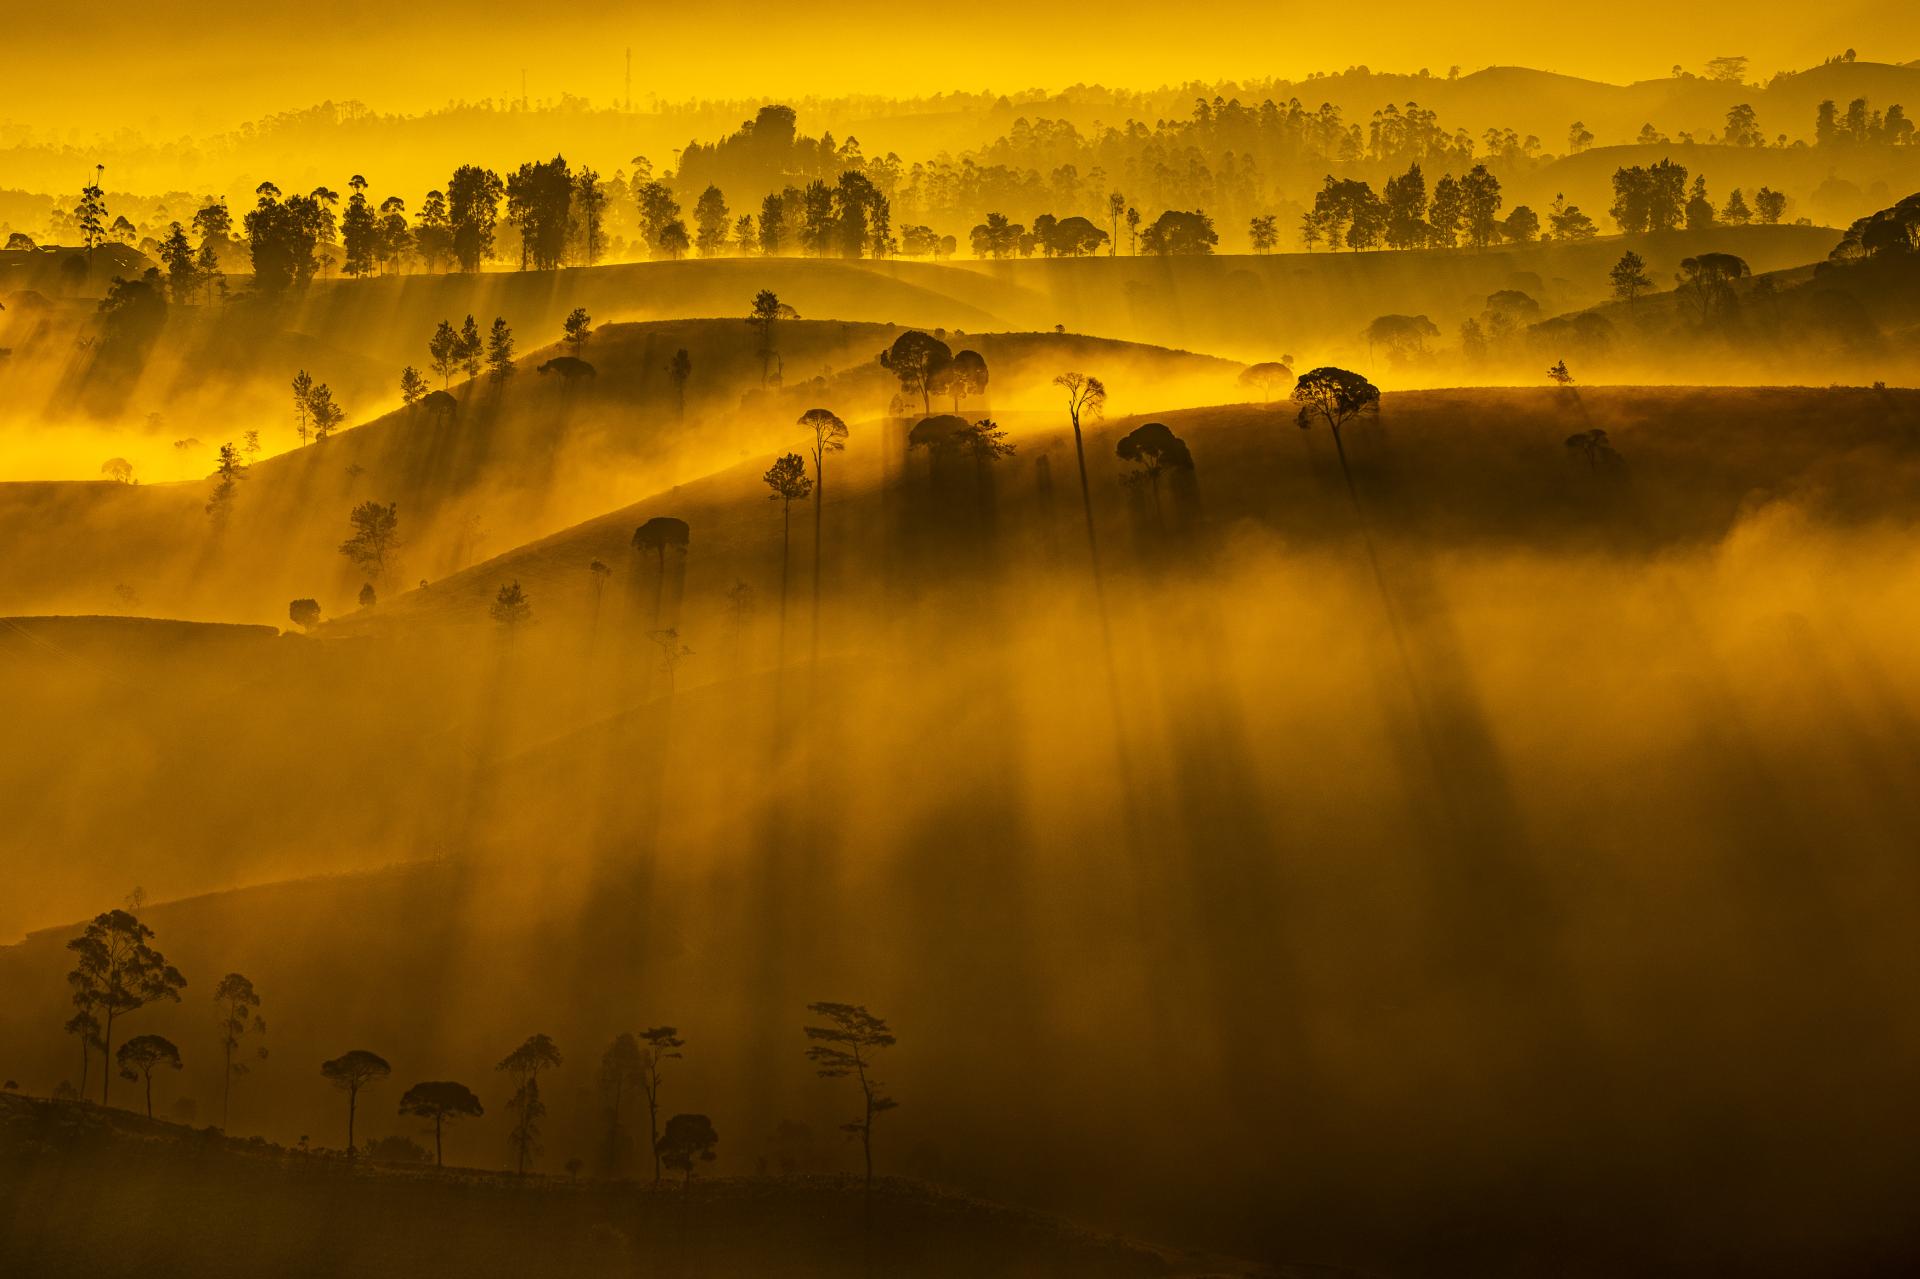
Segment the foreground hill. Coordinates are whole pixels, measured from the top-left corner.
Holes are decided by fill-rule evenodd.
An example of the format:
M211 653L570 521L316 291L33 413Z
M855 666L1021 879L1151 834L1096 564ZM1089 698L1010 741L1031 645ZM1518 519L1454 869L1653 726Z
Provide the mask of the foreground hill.
M378 583L381 593L439 577L639 494L657 492L749 457L763 460L800 444L794 422L807 408L829 404L850 415L883 411L900 387L876 358L903 330L893 326L804 320L782 322L777 330L773 386L762 389L759 337L743 320L700 320L602 326L582 353L595 373L576 382L535 371L559 349L530 350L504 386L484 378L459 385L452 411L425 405L389 413L319 444L264 458L241 482L224 526L207 509L213 484L24 483L0 486L0 528L21 551L0 574L0 607L11 612L103 612L129 609L125 586L143 611L231 620L282 621L290 598L317 597L329 613L344 611L366 578L339 554L353 506L368 499L399 504L404 550ZM1229 399L1239 366L1210 357L1061 334L964 334L941 329L956 350L972 346L987 359L991 380L984 403L1009 409L1054 402L1053 375L1089 363L1128 371L1114 407ZM669 366L681 349L691 358L683 403Z
M898 1179L883 1179L875 1189L871 1244L862 1231L862 1184L853 1178L820 1176L697 1178L692 1186L582 1181L346 1161L336 1155L243 1141L118 1112L4 1096L0 1109L0 1263L46 1279L115 1272L129 1255L144 1255L161 1268L200 1276L351 1275L398 1279L514 1272L560 1277L663 1267L710 1276L829 1276L866 1264L898 1277L1066 1277L1283 1276L1308 1273L1178 1253L1075 1228L1064 1222Z

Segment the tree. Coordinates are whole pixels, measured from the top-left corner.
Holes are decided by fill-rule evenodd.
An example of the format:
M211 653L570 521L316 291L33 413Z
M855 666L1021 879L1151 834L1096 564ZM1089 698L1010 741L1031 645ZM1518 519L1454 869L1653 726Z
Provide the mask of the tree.
M799 319L799 313L791 306L780 301L776 293L769 289L762 289L754 296L747 322L758 330L760 337L760 351L762 366L762 386L767 384L774 352L774 338L775 326L779 321Z
M959 412L963 400L970 396L983 394L989 385L989 369L983 356L971 349L965 349L955 354L939 376L939 392L952 396L954 411Z
M1514 243L1531 243L1539 237L1540 221L1537 215L1526 205L1520 205L1515 207L1501 225L1502 232L1507 240Z
M346 1093L349 1101L349 1118L346 1149L350 1158L356 1153L354 1135L358 1092L388 1078L391 1073L390 1065L385 1059L368 1050L354 1049L336 1058L323 1062L320 1069L322 1076L337 1089Z
M657 566L656 589L652 613L652 624L657 627L660 619L664 585L664 568L667 551L671 549L684 559L690 544L690 529L685 521L672 517L653 517L636 528L631 540L634 549L644 554L650 552L656 557Z
M264 1035L268 1027L259 1013L261 1000L250 980L240 973L228 973L217 985L214 992L223 1056L222 1099L222 1131L228 1127L232 1079L248 1072L247 1064L234 1058L246 1034ZM313 620L317 622L319 607L311 601L295 601L295 609L302 603L313 605ZM264 1059L267 1050L261 1046L257 1055Z
M446 216L450 250L461 271L477 272L482 261L492 254L499 202L505 193L505 186L495 172L473 166L460 166L452 175L446 191Z
M1571 386L1575 379L1567 368L1565 361L1561 359L1547 371L1547 376L1558 385L1564 388Z
M217 526L223 526L230 510L233 497L248 468L234 443L226 442L219 447L214 475L215 486L205 509Z
M643 1084L643 1064L641 1050L635 1035L623 1031L612 1040L602 1057L599 1078L600 1088L607 1105L608 1123L602 1164L608 1175L619 1176L625 1172L628 1146L622 1122L622 1108L628 1089ZM656 1180L659 1165L656 1156Z
M558 1068L562 1063L561 1054L552 1040L543 1033L531 1036L497 1065L496 1069L509 1074L517 1086L507 1106L516 1118L508 1139L515 1155L517 1173L525 1175L538 1151L539 1124L546 1112L539 1095L538 1076L543 1069Z
M289 619L309 632L319 623L321 616L321 608L313 598L291 600L289 608Z
M644 1045L640 1050L640 1081L648 1106L651 1138L655 1152L654 1175L656 1183L660 1180L661 1166L659 1147L661 1136L658 1121L660 1091L664 1076L663 1065L666 1061L682 1059L685 1043L674 1026L651 1027L640 1035Z
M115 457L109 459L100 466L100 473L115 483L130 484L134 483L135 468L126 458Z
M371 576L377 580L384 575L388 557L400 544L397 528L397 503L383 504L370 500L358 505L350 514L353 535L339 547L340 552L358 567L371 572Z
M688 232L683 222L675 218L661 231L660 248L670 259L677 260L688 251L690 244Z
M1788 198L1784 194L1763 186L1755 193L1754 204L1754 211L1760 222L1769 225L1778 224L1784 215Z
M1611 469L1620 465L1622 461L1621 455L1611 447L1605 430L1596 428L1567 437L1565 446L1575 454L1584 457L1591 470L1599 470L1603 465Z
M197 283L197 258L180 222L175 221L170 224L168 237L160 244L159 255L168 272L170 299L177 304L187 301Z
M1218 240L1211 219L1202 212L1167 210L1140 236L1140 243L1147 253L1155 255L1211 255Z
M314 384L311 376L302 368L291 383L297 422L297 434L303 446L308 441L311 400Z
M1269 254L1278 242L1277 218L1275 215L1256 215L1249 220L1249 235L1251 246L1256 254Z
M460 365L470 379L478 375L482 366L484 355L483 341L474 317L470 313L463 322L459 335L459 349Z
M451 376L460 366L462 359L460 335L450 321L442 320L429 342L431 368L443 378L443 389L448 385Z
M1300 405L1296 420L1300 429L1310 429L1316 417L1324 422L1332 432L1343 474L1350 494L1358 501L1345 455L1341 433L1344 424L1360 414L1378 411L1380 392L1368 379L1356 373L1330 366L1314 369L1301 376L1292 393L1292 399Z
M603 212L609 198L597 172L590 168L583 167L574 174L572 203L578 214L581 261L588 266L595 265L604 248L605 238L602 228Z
M820 639L820 513L827 500L827 454L840 452L847 447L847 425L830 409L809 409L800 415L800 425L813 434L813 626L814 648L818 650Z
M524 163L506 179L507 219L520 231L521 269L552 270L558 268L565 257L571 225L570 214L575 182L565 158L556 156L550 161Z
M730 224L730 211L719 188L709 184L696 202L694 216L696 232L695 240L702 256L716 256L723 252L727 243Z
M80 936L66 943L76 957L75 968L67 975L77 1009L97 1019L104 1013L98 1044L104 1056L111 1051L115 1021L159 1000L178 1002L187 980L151 944L155 934L127 909L117 909L96 915ZM102 1105L107 1104L112 1070L103 1070Z
M882 1083L871 1075L877 1053L897 1042L885 1020L871 1014L864 1006L829 1002L810 1003L807 1010L825 1023L803 1026L808 1043L806 1054L821 1078L855 1077L861 1093L861 1117L841 1125L842 1131L858 1137L862 1143L867 1200L871 1202L873 1171L872 1135L875 1117L898 1106L896 1102L884 1093Z
M677 401L677 414L680 420L684 420L686 403L686 387L693 367L688 349L682 348L677 350L668 365L668 372L675 386Z
M1691 231L1711 230L1716 220L1715 209L1708 195L1704 177L1696 177L1686 207L1686 228Z
M417 369L410 365L403 368L400 378L400 386L404 405L410 407L418 402L427 395L429 389L426 382Z
M530 604L517 580L501 587L489 607L489 616L510 635L532 618Z
M1119 225L1127 207L1124 195L1118 192L1113 192L1108 197L1106 205L1111 227L1111 235L1109 245L1109 256L1114 256L1117 252Z
M1468 244L1476 248L1484 248L1496 241L1498 232L1498 215L1502 202L1500 183L1483 164L1476 164L1460 182L1464 233Z
M563 320L563 341L575 356L580 356L591 337L593 330L590 314L585 307L574 307Z
M1752 218L1752 212L1744 198L1742 191L1737 187L1732 190L1719 215L1721 220L1733 225L1746 225Z
M1743 56L1721 56L1710 59L1707 64L1708 78L1720 81L1738 83L1745 73L1750 58Z
M1091 509L1090 488L1087 475L1082 430L1082 418L1097 419L1104 413L1106 393L1103 383L1098 379L1073 370L1056 377L1052 382L1065 390L1073 433L1089 548L1097 583L1099 570L1095 527Z
M1435 183L1428 211L1428 222L1430 241L1435 247L1454 248L1458 242L1465 214L1464 195L1461 183L1448 173Z
M308 408L315 444L324 443L344 421L345 413L334 401L329 387L324 383L315 384L309 396Z
M918 330L907 330L879 357L880 364L894 374L904 392L922 394L924 412L931 414L931 395L953 358L951 350L944 342Z
M1237 379L1239 385L1250 389L1257 388L1261 391L1263 403L1269 403L1274 390L1283 387L1290 388L1294 380L1293 373L1287 362L1260 362L1245 368Z
M372 582L365 582L358 594L358 603L361 608L365 609L373 607L377 601L377 596Z
M647 181L634 190L638 205L641 235L656 257L665 250L665 240L668 229L679 224L680 205L673 200L670 189L659 181ZM680 233L684 240L684 226Z
M379 227L365 194L368 184L362 175L354 174L349 183L351 193L341 225L343 248L343 270L347 275L364 278L374 271L379 255Z
M1194 466L1189 447L1163 423L1148 422L1124 436L1116 445L1116 454L1121 461L1134 464L1134 471L1123 478L1123 483L1145 486L1149 493L1157 525L1161 523L1160 482L1163 475L1170 472L1193 472Z
M1652 287L1653 281L1646 271L1644 260L1634 251L1628 249L1610 270L1609 275L1614 296L1630 303Z
M1726 126L1723 137L1724 142L1729 145L1744 147L1765 147L1766 140L1753 107L1744 103L1733 106L1726 112Z
M121 1046L116 1055L121 1077L130 1081L144 1081L146 1115L150 1120L153 1116L152 1103L152 1075L155 1068L165 1067L178 1071L183 1067L178 1049L172 1042L159 1035L144 1034L131 1039Z
M763 480L771 490L770 499L782 503L783 521L781 591L781 633L784 640L788 593L790 554L790 508L792 501L808 499L814 485L805 472L805 461L797 454L789 453L777 459L764 475Z
M976 225L970 232L970 246L977 257L1006 258L1016 251L1021 238L1025 233L1024 225L1013 223L1002 213L989 212L982 223Z
M429 1081L415 1084L406 1091L399 1104L400 1114L431 1120L435 1139L435 1167L443 1167L443 1129L446 1124L462 1118L479 1118L485 1113L480 1099L464 1084L450 1081Z
M514 340L510 329L503 317L496 317L489 330L487 341L487 361L491 376L496 384L503 383L514 371L513 355Z
M696 1161L711 1162L716 1158L714 1148L719 1138L709 1118L701 1114L676 1114L669 1119L665 1130L656 1142L656 1159L667 1167L684 1173L683 1191L689 1194L692 1175Z
M1594 222L1576 205L1568 204L1563 195L1557 193L1549 214L1552 239L1579 242L1595 238L1598 232Z
M1751 273L1747 263L1736 255L1721 253L1706 253L1681 260L1680 266L1678 294L1692 305L1703 326L1726 318L1737 308L1738 302L1733 286L1735 281L1749 277Z
M91 264L94 247L106 236L108 211L100 178L105 166L96 164L96 179L82 188L80 199L72 211Z
M1575 121L1568 128L1568 153L1576 155L1591 147L1595 140L1595 136L1581 121Z

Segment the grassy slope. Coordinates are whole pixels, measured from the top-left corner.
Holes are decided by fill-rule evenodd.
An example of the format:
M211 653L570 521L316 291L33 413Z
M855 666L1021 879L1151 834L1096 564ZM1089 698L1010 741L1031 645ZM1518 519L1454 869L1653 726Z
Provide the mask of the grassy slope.
M238 620L280 620L291 597L313 596L334 613L351 601L361 581L337 552L352 505L371 498L400 504L405 562L382 588L442 577L502 545L518 544L638 493L660 491L729 463L797 446L793 422L805 408L828 403L850 414L883 408L895 385L874 359L900 331L893 326L806 320L782 323L777 339L786 385L760 392L757 335L741 320L683 320L602 328L584 353L599 372L590 383L571 389L533 369L556 349L524 353L520 372L502 391L483 381L458 388L464 405L453 419L434 419L425 410L397 411L342 433L326 444L265 458L243 482L229 529L216 538L204 508L211 484L129 487L95 482L0 485L0 530L25 552L0 571L0 608L12 612L105 611L116 607L114 587L130 584L147 611ZM1129 368L1132 385L1115 389L1121 404L1142 390L1207 401L1232 394L1235 366L1213 359L1062 334L952 335L954 347L975 346L989 360L994 405L1050 401L1053 373L1086 362ZM667 363L681 347L693 352L686 420L680 420Z
M205 1276L340 1274L417 1279L513 1271L555 1278L669 1264L709 1276L823 1276L844 1274L863 1255L861 1183L846 1177L698 1177L689 1195L676 1184L598 1183L391 1165L348 1166L345 1161L98 1109L3 1096L0 1107L0 1262L38 1276L99 1275L135 1254L166 1270ZM872 1262L888 1274L904 1276L1071 1276L1284 1275L1282 1270L1177 1253L1083 1230L1061 1221L895 1178L876 1186Z

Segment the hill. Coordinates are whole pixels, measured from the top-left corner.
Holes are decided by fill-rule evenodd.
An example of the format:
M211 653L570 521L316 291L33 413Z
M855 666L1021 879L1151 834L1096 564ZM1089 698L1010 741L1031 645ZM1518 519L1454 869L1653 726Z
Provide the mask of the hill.
M861 1183L845 1177L698 1177L692 1186L591 1182L537 1175L528 1178L342 1159L82 1106L0 1096L0 1192L8 1227L0 1236L0 1263L46 1278L114 1273L129 1255L152 1256L201 1276L358 1274L376 1279L522 1271L554 1276L599 1276L614 1268L665 1264L709 1275L822 1276L843 1274L864 1255L887 1274L906 1276L1249 1276L1308 1274L1155 1248L903 1179L883 1179L875 1189L871 1243L863 1233Z
M771 360L776 383L762 389L759 338L742 320L692 320L601 327L583 353L597 372L577 385L535 372L558 348L523 352L519 374L499 386L484 378L458 386L458 408L445 414L425 406L393 411L322 443L259 460L239 486L227 524L218 524L207 509L211 484L133 486L98 482L0 485L0 527L21 551L0 574L0 607L12 612L109 611L128 607L117 588L132 589L146 611L223 620L282 621L290 598L319 597L330 612L344 611L364 580L339 553L354 505L372 499L400 505L405 560L379 583L384 590L445 576L500 548L529 540L638 493L654 493L739 460L798 446L794 421L808 408L828 403L848 414L883 410L899 386L876 359L902 330L894 326L800 320L780 323ZM1129 370L1130 383L1116 386L1116 406L1152 404L1147 395L1208 401L1232 395L1238 366L1209 357L1062 334L961 334L941 328L957 349L973 346L988 360L995 411L1054 403L1053 375L1090 360ZM682 348L691 354L684 409L668 365Z

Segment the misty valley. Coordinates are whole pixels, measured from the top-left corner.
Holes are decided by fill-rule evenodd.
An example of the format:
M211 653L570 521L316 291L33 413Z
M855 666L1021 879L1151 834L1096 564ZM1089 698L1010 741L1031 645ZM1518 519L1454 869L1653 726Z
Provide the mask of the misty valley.
M0 1273L25 1276L1345 1276L1896 1275L1920 1269L1920 932L1920 153L1915 20L1869 4L1856 51L1783 14L1766 63L1681 39L1573 52L1542 36L1531 64L1382 71L1304 48L1264 70L1177 62L1122 5L1130 85L976 90L983 73L812 68L789 82L703 61L788 36L688 36L709 87L677 97L664 45L627 50L622 92L498 93L509 70L569 67L525 15L491 10L461 97L347 66L321 106L236 66L223 104L75 105L47 77L80 52L23 45L24 93L0 111ZM354 1L313 47L413 48ZM254 15L208 39L242 53L309 36ZM1407 11L1441 57L1489 38ZM618 55L641 15L611 6L602 41ZM932 39L910 15L875 50ZM133 52L95 51L138 84Z

